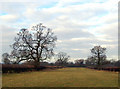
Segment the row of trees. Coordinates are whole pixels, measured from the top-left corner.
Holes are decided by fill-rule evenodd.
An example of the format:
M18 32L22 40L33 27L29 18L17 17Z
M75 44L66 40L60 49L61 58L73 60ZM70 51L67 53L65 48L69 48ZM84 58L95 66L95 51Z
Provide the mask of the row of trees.
M57 38L54 34L51 29L44 26L41 23L34 26L30 29L22 29L18 32L16 38L15 36L14 42L11 46L12 50L10 54L6 53L5 53L2 55L4 63L7 64L17 64L28 61L26 62L33 61L36 68L39 64L40 66L40 62L44 62L42 61L49 59L53 56L55 56L57 60L55 63L56 64L63 65L61 66L68 64L68 62L70 58L70 56L63 52L59 52L56 56L54 53L54 50L55 44L57 40ZM88 57L85 63L89 65L95 65L99 66L109 62L105 59L107 58L105 52L106 54L106 48L104 48L100 46L95 46L90 50L92 54L92 55ZM76 60L75 63L78 64L83 64L83 60Z
M106 55L105 54L106 48L102 48L101 46L95 46L95 47L91 49L91 51L92 55L87 58L87 60L81 59L75 60L75 62L74 63L70 62L69 63L70 56L63 52L59 52L58 54L54 55L55 59L57 59L55 63L51 63L54 65L67 66L98 66L108 64L117 64L120 62L116 62L113 60L108 60L110 61L106 60ZM21 61L18 62L12 60L11 62L10 59L10 55L8 53L4 53L3 55L4 63L7 64L11 64L9 63L14 64L15 64L18 63L17 64ZM24 61L24 63L35 64L37 64L33 61L35 60L26 60L28 61ZM49 65L49 63L41 61L42 64L41 65L43 64L48 65Z

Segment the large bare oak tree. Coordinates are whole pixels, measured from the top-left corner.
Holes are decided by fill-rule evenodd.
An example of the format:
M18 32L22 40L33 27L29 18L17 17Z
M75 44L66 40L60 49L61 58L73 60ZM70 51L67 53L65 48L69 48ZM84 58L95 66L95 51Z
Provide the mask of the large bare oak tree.
M18 33L16 38L15 36L15 41L11 46L13 49L12 53L11 51L11 56L15 59L16 59L15 63L19 63L23 61L25 61L28 60L26 61L33 60L35 63L35 65L39 65L40 62L47 59L48 58L49 58L54 54L53 52L54 46L55 48L55 43L57 39L57 38L54 34L51 29L46 27L41 24L36 24L38 25L34 26L30 29L21 29L19 33Z

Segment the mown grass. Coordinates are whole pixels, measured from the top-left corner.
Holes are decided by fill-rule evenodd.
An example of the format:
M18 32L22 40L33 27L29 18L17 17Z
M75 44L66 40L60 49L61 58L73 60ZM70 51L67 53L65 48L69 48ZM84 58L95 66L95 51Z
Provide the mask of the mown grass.
M90 69L82 68L62 68L64 69L60 69L49 71L45 71L29 72L20 73L8 74L3 74L2 79L2 86L5 87L117 87L118 85L118 73L114 72L100 71Z

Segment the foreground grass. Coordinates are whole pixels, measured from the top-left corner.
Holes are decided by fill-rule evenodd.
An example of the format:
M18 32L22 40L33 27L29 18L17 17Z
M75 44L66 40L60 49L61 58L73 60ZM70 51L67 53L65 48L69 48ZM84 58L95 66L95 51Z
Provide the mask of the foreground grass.
M94 70L83 68L65 68L56 70L49 71L45 71L33 72L29 72L14 74L3 74L2 79L2 86L5 87L117 87L118 85L118 73L113 72L101 71Z

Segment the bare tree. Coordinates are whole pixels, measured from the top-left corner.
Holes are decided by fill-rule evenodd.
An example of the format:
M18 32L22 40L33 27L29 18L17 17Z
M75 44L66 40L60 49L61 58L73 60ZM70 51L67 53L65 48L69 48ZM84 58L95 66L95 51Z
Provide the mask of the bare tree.
M57 59L56 64L63 65L67 64L67 63L69 59L71 57L66 54L68 53L61 52L60 51L57 55Z
M2 60L4 63L5 64L10 64L10 57L8 53L3 53L2 56Z
M32 29L21 29L19 33L18 33L16 38L15 36L15 42L10 46L14 49L13 50L11 53L12 57L16 59L18 59L14 62L18 63L22 61L26 61L27 59L27 61L32 60L34 61L36 66L39 65L40 62L47 59L48 58L49 58L54 54L53 52L54 46L55 48L55 43L57 39L57 38L54 34L50 28L47 28L41 24L39 24L37 25L32 27Z
M79 60L75 60L75 64L80 65L82 65L84 63L84 59L77 59Z
M96 65L97 62L94 56L89 56L85 62L86 65L89 66Z
M97 66L102 65L102 63L106 60L106 56L105 51L106 53L106 48L104 48L100 46L93 46L95 47L91 49L92 56L90 58L94 64L99 65Z

